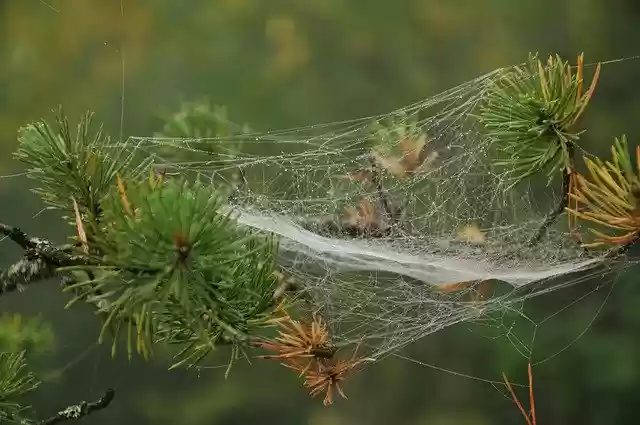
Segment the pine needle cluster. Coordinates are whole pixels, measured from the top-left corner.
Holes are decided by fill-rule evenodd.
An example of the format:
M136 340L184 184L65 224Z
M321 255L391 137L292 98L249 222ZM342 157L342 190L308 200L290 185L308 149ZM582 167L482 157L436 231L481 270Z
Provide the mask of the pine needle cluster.
M274 308L273 294L277 287L274 259L277 247L273 237L255 234L236 223L233 211L226 203L227 190L199 180L189 181L185 177L167 178L152 171L150 159L119 148L99 129L93 134L90 128L90 113L82 118L74 135L61 112L55 128L43 120L22 130L17 158L29 165L28 175L42 184L36 191L48 206L65 212L74 230L72 254L81 260L59 267L57 271L73 275L73 280L65 288L75 294L69 306L81 300L94 302L105 321L99 339L111 332L115 354L119 335L125 335L129 356L135 350L147 358L156 342L166 342L183 345L175 365L194 364L218 344L242 345L250 334L265 326Z

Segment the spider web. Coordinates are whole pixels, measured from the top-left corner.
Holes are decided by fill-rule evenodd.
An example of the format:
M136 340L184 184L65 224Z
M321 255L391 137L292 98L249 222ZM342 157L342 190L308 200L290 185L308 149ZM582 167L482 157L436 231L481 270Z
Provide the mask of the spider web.
M224 138L132 138L128 145L155 157L156 166L169 173L211 175L212 182L233 187L229 203L240 224L279 237L280 263L286 278L303 290L306 307L326 318L336 345L362 343L371 348L370 356L379 359L423 337L451 325L468 320L489 320L492 312L516 308L524 299L583 281L595 275L614 274L622 266L604 262L602 256L584 251L568 233L566 218L557 220L536 245L528 243L560 198L559 183L547 185L546 176L515 185L510 170L494 166L494 145L475 118L493 83L506 71L498 69L420 102L379 116L264 133L241 132Z
M131 137L120 147L152 155L157 168L170 174L210 176L212 183L230 188L229 207L240 224L279 238L279 263L285 280L299 290L304 300L303 307L322 316L331 328L332 342L338 346L360 344L369 348L368 356L379 360L436 331L464 321L500 321L500 312L519 309L524 300L598 276L615 274L623 265L604 261L601 255L585 252L568 233L566 218L557 219L538 243L531 245L530 240L560 200L559 181L548 185L546 175L515 185L510 170L494 165L495 147L476 117L493 84L503 75L505 69L498 69L424 100L383 115L277 131L255 132L227 123L235 132L225 137L170 138L166 137Z

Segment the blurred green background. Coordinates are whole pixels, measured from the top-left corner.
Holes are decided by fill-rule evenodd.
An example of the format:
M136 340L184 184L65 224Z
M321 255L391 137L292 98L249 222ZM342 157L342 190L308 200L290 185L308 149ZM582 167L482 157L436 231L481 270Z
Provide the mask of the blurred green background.
M18 127L47 115L61 103L72 120L91 108L113 136L150 135L162 128L159 115L179 109L181 102L207 95L216 104L228 105L232 121L246 122L259 131L339 120L389 112L497 68L525 60L529 52L558 53L571 60L582 51L587 63L633 57L640 54L640 2L629 0L508 1L504 0L359 0L190 0L186 1L80 0L0 0L0 175L7 176L22 171L12 158ZM66 299L54 281L0 297L0 344L4 347L33 346L30 363L45 383L28 399L44 417L71 403L99 397L108 386L116 389L116 399L110 408L84 420L91 424L233 425L238 424L415 424L452 425L520 424L525 422L502 388L482 380L499 381L503 371L515 382L524 383L527 361L517 349L516 338L533 347L533 359L541 360L562 352L535 367L538 424L638 424L640 420L636 402L640 402L640 294L638 270L629 269L614 285L596 280L533 300L525 306L537 326L521 321L513 334L461 325L439 332L401 353L422 363L392 357L351 378L344 387L350 399L325 410L319 399L310 399L296 378L276 364L237 364L227 381L223 375L228 353L220 351L207 367L197 371L167 371L163 356L149 363L110 358L109 347L95 344L100 323L88 308L63 309ZM630 59L604 65L597 92L586 116L590 129L584 140L591 152L607 154L612 138L625 132L633 145L639 139L640 91L636 85L640 60ZM0 177L0 219L32 233L63 241L66 229L58 216L45 211L22 177ZM19 257L20 251L6 240L0 244L0 266L6 266ZM575 303L571 303L603 283L602 287ZM49 326L35 333L35 326Z

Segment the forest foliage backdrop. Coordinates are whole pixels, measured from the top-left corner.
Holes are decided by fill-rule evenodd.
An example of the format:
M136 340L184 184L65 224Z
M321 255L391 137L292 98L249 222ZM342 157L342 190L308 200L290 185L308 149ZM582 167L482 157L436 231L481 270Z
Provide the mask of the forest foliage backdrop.
M90 108L113 136L150 135L162 127L161 115L178 110L182 101L208 97L213 103L227 106L232 120L250 123L257 130L276 129L385 113L437 93L493 69L525 60L529 52L558 53L569 59L584 51L588 63L638 55L640 7L633 1L567 0L561 3L548 0L520 2L502 0L418 1L261 0L175 1L46 0L36 1L6 0L0 3L0 176L21 171L12 159L18 127L47 115L61 103L72 120ZM93 424L239 424L243 423L380 424L392 423L477 425L495 423L522 423L511 401L489 384L396 358L377 365L347 383L349 399L327 409L307 396L297 380L274 365L237 366L226 381L223 369L204 368L198 372L166 371L166 359L128 362L124 356L111 360L108 347L95 344L99 322L88 308L63 309L66 297L54 282L0 298L3 320L0 341L9 348L29 344L37 348L31 364L46 382L29 401L46 414L81 399L98 398L107 386L119 391L112 407L86 420ZM638 365L640 318L637 270L628 271L619 281L588 331L564 352L535 368L539 424L637 424L640 415L632 408L640 393L640 370ZM404 354L436 366L481 379L500 380L501 371L523 382L526 362L506 339L491 339L463 324L441 332L409 348ZM586 149L606 155L614 135L626 132L632 145L639 142L640 132L634 125L640 112L640 91L635 84L640 59L604 65L596 95L587 113ZM41 207L23 178L0 178L0 213L5 221L40 235L60 240L65 236L60 218L44 213L32 219ZM570 343L589 325L611 289L607 286L536 329L535 350L544 358ZM529 302L527 312L545 318L585 291L576 287ZM8 243L0 244L1 264L6 266L20 254ZM34 316L51 329L35 333L22 328ZM210 363L224 364L226 352Z

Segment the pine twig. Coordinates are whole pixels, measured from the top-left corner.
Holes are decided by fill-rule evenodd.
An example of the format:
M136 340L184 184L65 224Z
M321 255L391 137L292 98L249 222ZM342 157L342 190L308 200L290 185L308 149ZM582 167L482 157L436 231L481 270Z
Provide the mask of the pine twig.
M385 218L389 221L392 226L396 223L398 212L394 206L387 192L382 183L380 168L376 163L374 158L370 158L371 164L372 176L371 180L375 187L378 200L384 211Z
M559 216L563 214L565 210L570 204L570 195L572 188L573 168L575 152L575 146L570 143L567 146L567 153L568 163L562 171L563 176L562 181L562 193L561 198L555 210L548 215L545 220L529 243L529 247L532 247L539 243L542 238L546 233L549 227L557 220Z
M102 264L88 255L74 254L70 251L78 246L83 246L80 242L74 245L69 244L57 246L47 239L36 237L31 237L18 228L0 222L0 232L16 243L25 250L24 257L4 270L0 269L0 294L6 292L21 291L28 284L57 276L63 278L63 282L71 283L72 279L69 274L56 272L56 268L75 266L93 266ZM156 274L159 270L142 268L127 268L131 273L140 274Z
M637 236L628 243L616 249L611 250L606 256L606 258L611 259L617 258L622 256L626 254L629 250L636 245L640 244L640 232Z
M23 248L25 250L34 248L38 243L40 239L34 238L30 238L23 232L19 228L10 226L0 222L0 231L6 236Z
M536 233L529 242L529 247L535 246L542 238L546 233L549 227L556 221L559 216L563 214L566 208L569 204L569 197L571 186L571 172L566 170L563 174L562 191L562 196L556 208L552 212L548 214L543 223L538 229Z
M41 258L30 259L28 258L23 258L5 269L0 271L0 294L15 291L22 292L28 284L39 281L42 281L54 277L56 272L54 267Z
M531 363L528 364L529 396L530 409L528 413L519 400L508 379L503 372L503 378L507 388L514 402L526 421L527 425L537 425L536 413L535 406L535 396L533 386L533 381L532 368Z
M77 405L70 406L47 419L37 422L37 425L53 425L72 420L78 420L95 412L103 409L109 406L115 395L114 389L108 389L102 397L96 401L90 402L84 401Z
M57 275L56 268L66 266L88 264L90 260L86 257L70 254L71 245L57 246L47 239L29 236L18 228L0 222L0 232L21 247L25 252L22 258L4 270L0 269L0 294L7 292L22 291L26 285L51 278Z
M36 237L30 237L20 229L0 222L0 231L21 247L26 251L25 255L35 256L44 260L53 265L60 267L78 265L88 265L93 262L85 256L79 255L75 255L70 252L74 245L69 244L57 246L47 239Z

